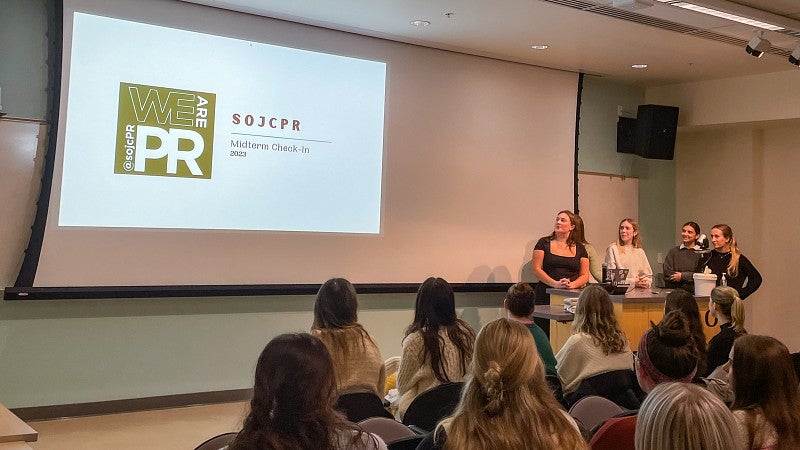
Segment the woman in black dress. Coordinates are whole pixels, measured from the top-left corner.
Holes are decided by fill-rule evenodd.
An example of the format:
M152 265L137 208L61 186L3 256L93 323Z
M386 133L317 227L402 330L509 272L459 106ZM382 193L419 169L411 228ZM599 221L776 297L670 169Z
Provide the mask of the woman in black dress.
M576 289L582 287L589 281L589 261L588 254L582 243L578 242L575 234L576 226L573 213L565 209L557 214L553 232L549 236L541 237L534 248L532 259L533 272L539 281L536 287L536 305L550 304L549 294L545 293L547 288ZM534 318L535 323L541 327L549 337L549 319Z

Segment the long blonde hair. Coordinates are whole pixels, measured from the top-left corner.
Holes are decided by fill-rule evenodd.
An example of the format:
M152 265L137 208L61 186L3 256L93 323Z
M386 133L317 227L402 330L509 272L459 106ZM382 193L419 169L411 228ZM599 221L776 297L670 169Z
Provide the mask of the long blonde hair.
M467 376L460 402L452 416L442 421L437 428L436 433L446 430L447 438L444 449L471 449L514 450L523 448L562 449L586 449L586 444L577 430L566 417L545 380L544 368L531 333L524 325L512 320L501 318L488 323L477 336L471 368Z
M729 239L731 258L726 269L727 275L734 277L738 276L738 269L741 252L738 248L737 243L732 231L731 227L725 224L719 224L712 227L712 229L717 229L721 231L724 238Z
M619 353L625 351L628 346L627 337L621 329L614 314L613 305L606 290L599 286L588 286L581 292L576 309L572 326L572 334L582 332L589 334L593 339L596 345L600 346L606 354Z
M689 383L669 382L659 384L648 394L639 411L635 431L635 448L642 450L664 450L681 449L686 450L725 449L736 450L744 448L744 443L740 441L734 416L720 399L705 389Z
M717 286L712 291L710 297L711 301L715 303L724 316L731 321L731 325L737 337L747 333L744 327L745 319L745 309L742 301L739 296L738 291L732 287L726 286Z

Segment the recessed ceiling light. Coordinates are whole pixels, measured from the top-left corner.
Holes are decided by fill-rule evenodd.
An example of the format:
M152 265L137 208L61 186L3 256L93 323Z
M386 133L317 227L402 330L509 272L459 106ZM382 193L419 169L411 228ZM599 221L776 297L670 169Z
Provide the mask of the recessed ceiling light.
M645 69L649 66L646 64L633 64L631 67L635 69Z
M536 45L532 45L531 48L537 50L544 50L549 48L549 46L545 44L540 44Z
M418 27L425 27L430 25L431 23L430 21L424 20L414 20L409 23L412 25Z

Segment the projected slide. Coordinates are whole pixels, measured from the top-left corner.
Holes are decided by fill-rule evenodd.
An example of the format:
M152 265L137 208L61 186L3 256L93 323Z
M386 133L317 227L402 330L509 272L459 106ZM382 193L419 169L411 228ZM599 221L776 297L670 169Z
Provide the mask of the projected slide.
M386 63L312 52L86 14L76 12L74 20L58 226L301 231L380 234L384 113Z

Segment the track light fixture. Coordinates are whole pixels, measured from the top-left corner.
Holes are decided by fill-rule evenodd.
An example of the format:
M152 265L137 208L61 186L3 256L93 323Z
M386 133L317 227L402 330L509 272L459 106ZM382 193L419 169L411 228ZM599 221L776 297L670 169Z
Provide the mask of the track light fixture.
M771 43L767 39L763 38L763 32L760 32L750 40L745 49L747 53L755 57L759 58L763 56L764 52L768 50L771 46Z
M798 46L791 54L788 59L788 61L792 64L796 66L800 66L800 45L798 45Z

